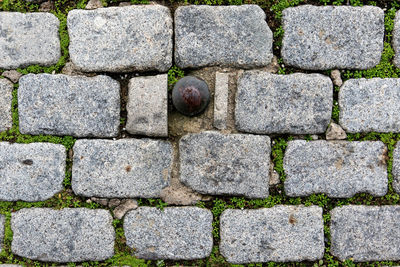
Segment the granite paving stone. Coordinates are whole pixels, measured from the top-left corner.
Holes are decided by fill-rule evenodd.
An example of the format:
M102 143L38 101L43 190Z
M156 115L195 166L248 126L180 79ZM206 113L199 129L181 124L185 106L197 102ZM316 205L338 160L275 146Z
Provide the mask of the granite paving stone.
M60 144L44 143L16 144L16 143L0 142L0 201L17 201L19 200L32 202L45 200L50 198L63 189L63 181L65 177L66 165L66 150L64 146Z
M172 146L168 141L145 139L136 139L130 138L113 141L111 140L91 140L83 139L77 140L73 148L74 151L72 173L72 188L75 194L87 197L120 198L155 198L160 197L161 190L168 186L170 181L170 174L172 166L173 154Z
M107 76L97 76L93 77L41 74L29 74L22 77L20 80L18 92L18 107L20 132L24 134L39 135L39 134L60 135L69 135L77 137L113 137L118 135L120 120L120 86L118 82Z
M394 65L398 68L400 67L400 14L398 10L396 13L396 14L393 27L392 40L392 45L395 52L395 55L393 61Z
M214 107L214 117L213 126L216 128L221 130L226 129L227 125L228 109L229 84L229 73L216 72L215 77L215 84Z
M347 6L323 6L301 5L303 6L292 7L284 9L282 13L282 20L284 33L281 54L285 64L299 68L309 70L348 69L368 69L377 65L380 61L383 49L384 27L384 11L378 7L370 6L357 7Z
M288 134L311 134L324 133L330 121L333 101L333 86L329 77L318 74L306 74L298 73L287 75L277 75L261 71L247 71L239 78L238 85L238 91L236 96L235 121L238 130L251 133L269 134L271 133Z
M245 196L251 198L264 198L269 196L269 167L271 148L269 136L262 136L242 134L222 134L218 132L211 131L207 131L196 134L189 134L182 137L179 142L180 160L180 180L186 185L194 190L203 194Z
M208 66L229 66L245 68L261 67L266 66L271 62L273 56L272 49L273 35L266 21L266 16L263 10L257 5L223 6L190 5L178 7L175 13L175 63L181 68L196 68Z
M109 72L154 71L166 72L172 65L172 37L173 33L172 22L172 18L168 8L160 5L139 5L135 6L100 8L93 10L82 10L76 9L69 12L67 20L68 31L70 38L69 50L71 59L78 69L88 72L104 71Z
M159 259L188 260L205 258L209 256L212 250L213 245L212 228L212 222L213 218L212 214L209 210L195 207L172 207L161 210L157 208L147 207L141 207L128 213L124 220L124 230L128 246L134 249L135 256L139 258L150 259L154 260Z
M267 262L271 261L278 262L313 261L323 258L324 252L324 234L323 225L322 208L315 206L306 207L302 206L287 206L279 205L272 208L238 210L232 209L225 210L220 217L220 252L230 263L241 264L257 262Z
M166 137L168 136L168 75L163 73L162 75L142 77L136 77L131 79L128 86L129 90L127 109L127 120L126 129L129 133L142 135Z
M397 205L391 206L384 205L378 206L348 205L350 206L335 207L331 212L331 222L330 226L331 240L331 254L343 261L347 259L351 259L355 262L386 261L396 261L400 260L400 230L399 226L400 216L400 206Z
M59 21L56 16L50 13L39 12L33 13L5 12L0 12L0 68L9 69L13 69L25 67L31 65L49 66L57 63L61 55L59 36Z
M10 129L12 126L12 110L11 112L12 98L13 84L7 80L5 79L0 79L0 132Z
M400 107L398 104L400 100L400 79L396 78L387 78L383 79L379 78L363 79L351 79L346 81L340 89L339 94L339 123L345 131L349 133L368 132L381 132L385 133L392 132L400 132Z
M114 245L115 233L112 224L113 220L108 210L80 208L73 209L67 208L60 210L55 210L48 208L30 208L20 210L12 214L11 225L13 236L11 247L12 252L17 255L25 258L47 262L67 262L100 261L114 256Z
M5 217L4 216L0 214L0 252L2 252L3 248L4 231L5 219Z
M286 174L286 178L284 186L286 194L291 197L306 196L316 193L325 193L327 196L337 198L348 198L353 196L357 193L369 193L375 196L384 196L387 192L388 188L387 165L386 161L387 155L387 148L381 141L355 141L351 142L343 141L324 141L326 140L314 141L296 140L289 142L285 153L283 165Z
M397 142L394 149L393 154L392 172L393 178L393 183L392 185L394 190L398 193L400 193L400 142Z

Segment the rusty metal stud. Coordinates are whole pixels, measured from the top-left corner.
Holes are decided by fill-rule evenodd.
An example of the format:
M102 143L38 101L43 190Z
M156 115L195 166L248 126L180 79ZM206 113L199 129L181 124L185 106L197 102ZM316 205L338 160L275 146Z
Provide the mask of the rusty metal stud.
M209 91L208 86L204 81L196 77L192 76L186 76L179 80L175 85L172 92L172 101L175 108L181 113L187 116L194 116L204 111L208 104L210 100L210 95Z

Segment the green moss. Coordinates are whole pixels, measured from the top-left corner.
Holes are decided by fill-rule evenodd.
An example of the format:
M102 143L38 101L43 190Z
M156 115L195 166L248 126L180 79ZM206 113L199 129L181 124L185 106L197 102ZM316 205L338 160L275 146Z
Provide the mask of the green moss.
M168 82L169 90L172 90L173 87L177 81L185 76L185 74L183 70L182 70L178 67L174 65L174 66L171 67L168 72Z

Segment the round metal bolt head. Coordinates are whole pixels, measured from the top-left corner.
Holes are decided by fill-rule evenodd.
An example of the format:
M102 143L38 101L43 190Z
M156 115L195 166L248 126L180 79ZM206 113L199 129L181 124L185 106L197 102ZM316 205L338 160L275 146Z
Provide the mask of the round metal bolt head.
M187 116L193 116L198 114L204 111L208 104L210 100L210 95L208 85L202 80L193 76L186 76L178 81L175 85L172 92L172 101L175 108L181 113Z

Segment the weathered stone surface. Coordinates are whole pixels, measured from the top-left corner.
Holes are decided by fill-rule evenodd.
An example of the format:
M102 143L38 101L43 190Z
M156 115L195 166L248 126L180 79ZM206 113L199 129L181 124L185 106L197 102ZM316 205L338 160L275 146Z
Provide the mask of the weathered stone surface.
M91 197L90 200L104 206L108 206L109 200L106 198L101 198Z
M194 205L200 201L206 201L211 200L211 196L205 196L198 193L184 185L178 180L179 183L173 183L173 181L171 178L171 185L163 189L160 196L162 200L170 205L178 205L185 206Z
M395 56L393 61L396 67L400 68L400 12L398 11L397 10L394 22L394 24L392 36L393 39L392 44L395 52Z
M130 199L125 199L127 200L123 200L121 204L114 209L113 213L116 219L122 219L127 212L133 209L134 209L138 208L138 204L136 200Z
M254 71L247 71L239 78L236 99L235 119L237 128L242 131L254 133L278 133L305 134L324 133L331 119L331 114L333 98L333 86L331 81L328 77L318 74L303 74L299 73L288 75L277 75L266 72Z
M290 141L286 149L283 165L286 174L285 187L285 191L288 196L306 196L315 193L326 193L329 197L342 198L352 197L355 193L369 193L375 196L384 196L387 192L388 183L386 159L387 157L387 148L382 142L378 141L353 142L339 141L314 141L297 140Z
M0 79L0 132L10 129L12 126L12 110L11 112L12 98L13 84L7 80L5 79Z
M264 198L269 196L269 163L271 148L269 136L263 136L239 134L226 135L216 132L209 131L196 134L189 134L182 137L179 144L180 158L180 179L183 183L196 191L204 194L219 195L240 195L252 198Z
M393 159L392 172L394 180L393 181L393 189L398 193L400 193L400 142L398 142L395 147L394 151L393 152Z
M384 26L384 14L383 10L377 7L369 6L360 7L340 6L318 6L304 5L283 10L282 17L284 34L281 53L285 64L303 69L320 70L325 70L334 68L343 69L367 69L376 66L380 61L383 48Z
M171 167L172 163L172 147L169 142L156 140L144 139L121 139L116 141L106 140L85 140L81 139L76 141L74 148L74 152L72 174L72 186L73 190L76 194L88 197L92 196L110 198L150 198L159 197L161 190L169 185Z
M273 56L272 51L272 43L273 39L272 32L265 21L266 15L260 7L255 5L244 5L240 6L182 6L177 9L175 13L175 61L178 66L182 68L194 68L208 66L231 66L247 68L266 66L270 63Z
M324 240L322 208L315 206L306 207L300 206L276 206L272 208L252 210L235 210L229 209L224 211L220 218L220 234L221 238L220 245L220 252L231 263L241 264L255 262L266 262L270 261L279 262L290 262L307 260L312 261L317 260L322 258L324 253Z
M49 12L53 10L55 10L55 4L52 0L41 3L39 8L38 11L41 12Z
M18 100L20 132L24 134L30 134L37 135L41 134L62 135L70 135L78 137L115 137L118 133L120 122L120 87L118 82L106 76L101 76L91 77L58 75L40 74L30 74L23 76L20 80L18 94Z
M400 79L392 78L380 79L382 78L374 78L370 79L355 79L347 80L340 89L339 94L339 106L340 112L339 119L339 123L346 132L354 133L359 132L400 132L400 105L398 104L400 100Z
M148 259L164 259L183 260L198 259L208 257L211 252L213 244L212 231L212 213L208 210L195 207L177 207L165 208L161 211L159 208L143 207L138 208L138 209L128 212L124 220L124 230L128 246L134 249L136 257Z
M400 260L400 230L399 226L400 214L400 206L360 206L351 205L336 208L331 211L331 223L330 227L331 239L331 253L341 260L350 259L350 258L356 262L379 261L396 261Z
M129 92L127 107L128 119L127 118L126 130L132 134L139 134L151 136L159 136L164 137L168 136L168 74L162 74L162 75L143 77L136 77L131 79L128 86Z
M53 14L47 13L29 13L7 12L0 12L0 68L10 69L14 69L36 64L44 66L48 66L57 63L61 55L59 36L59 20Z
M347 138L347 134L346 133L341 127L341 126L335 123L331 122L326 132L326 139L329 140L342 140Z
M86 6L85 9L90 10L100 8L104 7L103 6L102 2L99 0L89 0L89 1Z
M76 9L69 12L67 22L70 39L69 51L72 62L81 70L90 72L99 71L118 72L145 71L156 70L162 72L167 71L172 64L172 18L168 8L160 5L143 5L141 6L117 7L103 8L92 10L82 10Z
M114 208L118 206L121 202L121 200L117 198L113 198L115 199L110 199L108 205L110 208Z
M19 200L26 201L42 201L50 198L63 189L63 181L65 177L66 154L65 147L59 144L43 143L19 144L15 143L11 144L7 142L0 142L0 201L15 201Z
M11 222L11 226L13 233L13 239L11 247L13 253L19 256L41 261L64 262L99 261L112 257L114 253L114 240L115 236L114 229L112 225L112 217L108 211L99 209L93 210L84 208L55 210L47 208L32 208L28 209L23 209L12 214Z
M341 78L341 72L338 70L336 69L331 71L331 76L333 83L336 86L340 86L338 87L342 86L343 82Z
M1 75L8 79L12 82L14 83L18 83L19 79L22 75L21 73L15 70L6 70L8 71L4 71Z
M213 124L215 128L223 130L226 129L227 124L228 108L229 81L229 73L216 72L215 79L215 84L214 107L214 120Z
M4 232L5 218L4 216L0 214L0 252L2 252L3 246Z

